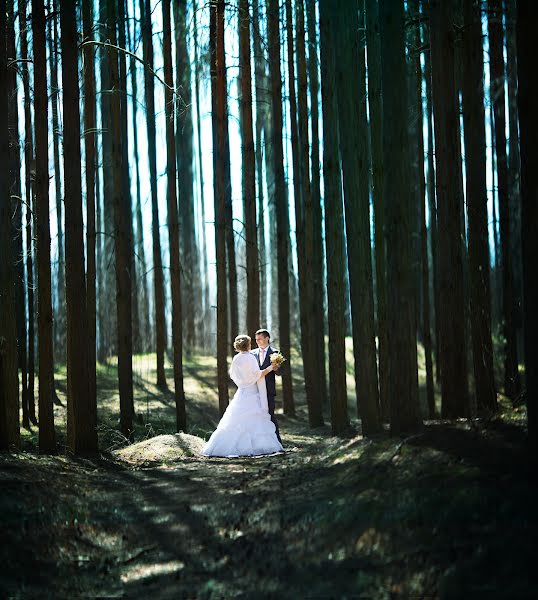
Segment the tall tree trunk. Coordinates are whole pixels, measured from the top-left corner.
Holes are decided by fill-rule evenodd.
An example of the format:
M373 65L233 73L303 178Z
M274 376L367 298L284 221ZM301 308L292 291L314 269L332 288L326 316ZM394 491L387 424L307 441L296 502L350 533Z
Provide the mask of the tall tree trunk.
M434 141L432 105L431 78L431 47L425 54L426 103L426 111L428 138L428 182L427 186L428 192L428 203L430 234L430 248L432 259L432 271L433 279L432 283L434 316L434 324L432 328L435 332L434 346L435 376L436 382L440 384L440 363L439 304L438 268L437 233L437 212L435 187ZM429 31L424 36L429 38ZM425 27L430 27L427 22Z
M33 222L35 206L32 174L34 170L33 130L31 110L30 81L28 68L27 15L27 5L26 0L19 0L18 5L19 14L21 55L22 63L21 67L24 93L25 139L24 149L25 165L26 230L27 256L26 266L27 270L28 308L28 376L27 397L22 399L23 419L23 426L28 428L31 420L35 425L37 421L35 414L35 321L34 288L33 241Z
M322 217L320 183L320 168L319 111L318 97L319 93L319 86L317 42L316 5L315 0L306 0L307 27L308 33L308 74L310 97L310 104L312 139L311 153L312 167L311 195L312 207L313 239L312 271L315 320L319 327L319 331L315 338L316 344L315 355L318 361L317 369L319 374L323 405L328 404L325 346L325 302L324 257L322 227Z
M176 186L176 152L174 126L175 122L175 100L173 94L173 80L170 5L170 0L163 0L162 4L163 18L163 47L165 90L165 105L167 156L167 195L170 260L172 305L172 324L173 354L176 413L176 430L185 432L187 428L185 402L185 396L183 386L183 347L180 258L180 251L179 244L180 240L179 221Z
M292 5L291 0L286 0L285 4L286 16L287 40L288 78L289 86L288 91L290 107L290 128L292 152L294 199L296 231L297 260L300 324L301 332L301 351L303 362L304 381L310 426L315 426L317 417L313 400L314 392L314 373L312 367L314 348L311 344L312 335L308 332L314 324L308 320L307 299L307 280L305 243L304 203L303 188L301 178L304 174L300 165L300 155L297 113L297 100L295 88L295 54L293 28Z
M345 306L346 300L342 283L346 269L345 256L343 206L341 192L342 188L338 142L338 121L336 91L334 43L334 31L331 25L332 0L320 0L320 55L323 122L323 163L327 281L329 347L329 374L330 388L331 428L334 435L342 433L350 426L347 408L346 363L345 350Z
M19 393L17 363L17 335L15 305L15 291L13 271L13 262L11 258L11 206L9 178L9 170L4 166L9 164L8 93L9 83L6 42L6 18L7 8L5 0L1 0L0 8L0 74L0 162L3 166L0 170L0 251L2 258L0 262L0 303L2 307L0 311L0 449L7 450L12 446L19 447L20 442L19 419Z
M426 185L424 167L424 144L423 129L424 117L423 113L421 51L422 43L419 0L414 0L409 3L410 10L416 17L413 40L415 78L417 106L417 119L416 136L417 142L419 197L419 207L420 213L419 217L420 233L419 237L421 250L420 257L422 296L422 309L423 337L426 373L426 400L430 419L435 418L435 404L432 359L431 325L430 320L429 283L429 267L427 243L426 210Z
M538 282L536 276L536 266L538 259L538 237L536 233L538 226L538 196L536 184L536 175L538 168L538 122L535 103L538 96L538 80L533 51L536 43L535 22L535 7L532 2L517 2L518 100L521 152L521 201L523 260L525 373L527 414L530 457L534 465L538 464L538 354L536 350L536 341L538 334L538 314L536 310L538 303Z
M84 48L84 124L85 162L87 225L87 303L89 352L88 373L91 399L96 398L96 257L95 194L96 154L96 102L94 52L93 46L89 45ZM82 10L84 38L92 40L93 20L92 4L90 0L84 0ZM89 408L93 427L97 427L97 405L92 402Z
M342 162L347 239L348 265L350 284L357 405L357 413L361 420L363 433L368 436L380 430L379 399L374 324L372 268L370 234L368 174L368 147L366 113L365 66L364 50L358 34L360 24L358 0L340 0L334 7L336 76L338 107L338 117ZM360 15L364 14L363 6L360 6Z
M211 79L212 87L213 156L214 174L214 199L217 287L217 368L219 403L219 411L221 415L225 412L229 401L228 390L228 372L227 357L229 344L228 337L226 260L226 225L225 221L226 201L225 178L225 121L227 117L226 110L226 89L225 66L223 61L224 51L224 0L213 0L210 6Z
M382 59L382 82L384 119L390 118L391 127L383 127L384 192L387 242L387 281L392 282L388 290L387 307L388 331L392 332L389 350L389 385L391 434L396 435L405 432L417 431L421 425L418 397L418 383L414 287L413 282L411 230L410 216L411 210L411 190L408 176L409 170L407 116L407 99L404 30L404 12L403 1L395 3L383 0L380 3L380 20Z
M55 335L54 349L55 353L55 361L65 363L66 357L65 293L65 270L63 224L63 209L61 180L60 137L60 130L58 110L59 96L58 71L58 47L59 43L58 22L58 13L57 0L52 0L48 0L48 6L51 13L49 17L49 40L50 88L52 119L53 153L54 161L54 174L58 256L57 278L58 284L58 308L54 319Z
M248 333L253 339L256 331L260 325L260 291L256 221L256 188L255 184L256 170L253 130L251 66L250 45L250 17L248 0L240 0L239 7L239 14L240 52L239 56L241 76L241 101L240 105L242 128L243 163L242 170L243 210L245 227L246 249L247 295L247 309L246 320Z
M471 310L471 324L475 386L477 406L479 410L496 410L497 404L493 372L493 353L491 329L490 264L487 207L486 167L486 145L484 99L484 81L481 13L479 0L464 3L463 49L463 111L465 143L466 191L468 221Z
M501 0L488 0L488 33L490 48L490 78L493 87L494 109L495 119L494 123L498 181L502 274L502 301L503 335L505 340L504 355L504 392L514 403L520 391L516 340L513 273L511 257L509 193L508 182L508 169L506 152L505 113L505 81L502 13Z
M39 453L55 453L56 447L53 407L54 386L53 321L51 293L51 274L49 206L48 135L48 109L46 51L46 31L44 0L33 0L32 7L33 41L35 106L36 173L35 177L38 285L39 403Z
M454 418L467 416L469 412L467 392L467 368L465 348L463 272L463 261L461 237L462 205L457 182L457 172L462 167L458 159L459 131L459 110L454 79L454 33L452 25L452 4L437 0L431 0L430 35L432 70L432 87L434 108L437 198L439 233L439 289L440 351L442 398L442 418Z
M285 187L282 133L282 84L280 58L280 40L279 7L278 0L268 0L267 10L269 62L273 121L272 134L273 158L275 181L275 201L277 228L278 296L278 305L280 349L284 356L288 357L288 362L282 373L283 395L283 407L285 415L295 415L295 410L292 385L290 350L290 305L288 264L289 246L288 242L289 230L289 211Z
M197 304L194 300L198 293L196 287L199 281L198 255L196 241L196 233L194 213L193 174L193 127L192 110L191 67L187 43L187 0L179 0L174 2L175 37L176 45L177 88L179 92L177 112L177 170L179 177L179 199L182 249L182 267L183 275L182 291L185 302L183 318L185 327L185 348L188 355L192 352L196 344L196 338L195 315Z
M514 302L515 320L514 325L517 334L521 334L523 325L522 318L522 259L521 255L522 245L521 237L522 225L521 221L520 184L520 161L517 102L517 56L515 27L516 23L516 0L504 0L506 29L506 51L507 55L506 70L508 85L509 148L508 165L509 184L511 241L510 253L513 269L514 291ZM520 348L518 335L516 336L518 349Z
M93 453L97 451L97 431L92 425L91 413L95 398L90 396L90 386L88 372L88 317L86 307L86 286L85 282L82 201L79 94L78 79L76 8L74 2L62 3L60 12L61 26L62 73L63 89L65 203L67 332L67 349L68 445L75 454Z
M18 366L21 370L22 396L25 400L27 396L27 359L26 296L24 270L23 232L22 217L23 205L22 198L18 100L18 75L16 69L10 68L7 74L9 82L8 96L10 182L12 226L12 264L14 268L13 274L15 278L15 301L18 359ZM14 0L8 0L7 53L8 59L16 58ZM17 409L17 424L19 418Z
M154 276L155 318L157 366L157 385L161 388L166 388L166 380L164 368L164 357L166 342L165 315L164 310L164 287L162 261L159 222L158 196L157 191L155 102L154 79L148 68L153 69L153 50L151 16L151 8L149 0L140 0L140 8L142 28L143 56L146 67L144 71L147 129L152 211L153 272Z
M317 305L320 300L321 279L319 271L319 263L314 260L319 257L319 248L315 248L314 215L310 177L310 151L308 125L307 70L305 46L305 24L303 0L295 0L297 40L296 48L298 76L298 110L299 158L301 190L303 210L304 246L304 264L306 276L305 285L305 322L308 323L307 339L302 348L304 354L308 348L306 359L310 362L311 384L311 395L309 407L309 423L312 428L324 424L322 410L326 400L324 327L323 317L319 319L320 315ZM323 307L323 296L321 296L321 304Z
M258 237L260 288L260 324L267 324L267 278L265 236L265 218L263 168L264 154L267 162L267 108L269 103L267 99L267 90L265 86L266 78L264 56L262 48L262 35L260 27L260 8L258 0L253 0L253 47L255 67L256 122L256 162L258 186Z
M136 247L135 262L136 280L140 287L141 298L138 305L139 335L134 340L134 352L149 352L149 341L151 336L149 297L148 284L146 274L147 267L144 243L144 230L142 214L140 170L139 166L137 108L138 104L135 100L132 104L133 159L135 167L136 193L136 205L135 209L136 227ZM138 98L137 68L137 62L131 55L130 62L131 85L133 98ZM129 49L133 54L135 50L131 38L130 27L127 25L128 45ZM137 33L135 28L133 36Z
M386 248L384 224L383 158L383 125L381 77L381 54L378 5L377 0L366 0L366 27L368 70L368 94L370 121L370 137L372 180L372 191L374 210L374 227L377 309L378 352L379 374L379 388L381 419L387 422L389 418L388 371L387 289L386 274Z
M120 72L118 65L121 60L116 51L112 50L109 56L111 92L110 109L110 127L112 134L112 148L113 182L112 194L114 211L114 248L116 267L117 344L118 348L118 370L120 405L120 426L122 434L127 438L131 438L133 430L132 420L133 412L132 349L132 309L131 286L132 251L130 195L126 194L124 172L129 167L125 163L124 145L126 132L123 121L122 110ZM108 28L110 44L117 45L116 28L124 25L117 15L114 0L108 0Z

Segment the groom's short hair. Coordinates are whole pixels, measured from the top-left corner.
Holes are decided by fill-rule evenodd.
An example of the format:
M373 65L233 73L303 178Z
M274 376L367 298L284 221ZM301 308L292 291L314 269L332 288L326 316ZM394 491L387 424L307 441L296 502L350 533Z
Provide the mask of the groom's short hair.
M256 331L256 335L262 335L265 337L266 337L270 338L270 334L268 330L266 329L260 329Z

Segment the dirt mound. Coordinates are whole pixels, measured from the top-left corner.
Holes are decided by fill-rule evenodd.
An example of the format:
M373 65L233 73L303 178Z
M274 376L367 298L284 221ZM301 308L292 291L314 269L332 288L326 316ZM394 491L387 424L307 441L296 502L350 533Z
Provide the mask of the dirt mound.
M170 462L187 457L199 456L205 442L203 439L196 436L183 433L175 433L177 434L162 435L156 436L128 446L113 452L117 459L136 466L142 466L157 463Z

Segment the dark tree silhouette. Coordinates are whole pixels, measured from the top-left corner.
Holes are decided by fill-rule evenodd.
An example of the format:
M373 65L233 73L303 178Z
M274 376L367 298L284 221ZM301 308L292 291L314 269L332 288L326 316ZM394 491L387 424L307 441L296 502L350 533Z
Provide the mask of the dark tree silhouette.
M77 46L76 9L74 2L61 3L60 19L61 23L62 76L63 83L64 149L65 205L66 282L67 318L67 388L68 408L67 421L68 445L76 455L97 452L97 433L91 418L92 407L96 399L91 397L88 369L88 323L84 261L81 167L80 128Z
M35 179L38 287L38 345L39 369L39 453L53 453L56 449L53 408L54 384L53 321L51 293L51 272L49 206L48 117L47 74L46 63L46 32L45 9L43 0L33 0L32 7L35 107L35 147L36 169Z
M336 435L344 432L349 426L347 406L346 365L345 352L345 301L343 281L345 268L344 222L341 190L342 188L338 142L338 131L333 30L331 26L331 0L320 0L320 54L324 149L323 158L325 228L327 271L328 324L329 336L329 367L331 422L332 433Z
M458 158L459 134L459 113L454 76L454 33L452 25L452 8L450 3L432 0L430 7L430 36L435 134L437 205L439 245L439 298L440 350L442 396L442 414L445 419L468 416L467 376L463 279L462 226L462 199L459 194L458 175L461 170L461 163Z
M223 60L224 50L224 0L215 0L210 6L211 75L212 91L212 101L214 189L215 230L217 285L217 366L219 405L220 415L224 413L229 402L228 389L228 376L227 357L229 344L228 335L226 259L226 243L225 220L226 203L225 176L225 157L226 149L225 138L226 102L226 89L225 68Z
M390 119L390 125L383 129L384 191L387 245L387 278L388 285L387 308L388 330L391 336L389 348L389 389L391 434L417 431L421 425L419 409L414 286L411 262L412 253L411 234L411 188L408 174L410 170L408 153L409 149L407 123L408 118L404 37L404 11L403 2L392 2L381 0L380 5L380 21L382 60L382 80L384 120Z

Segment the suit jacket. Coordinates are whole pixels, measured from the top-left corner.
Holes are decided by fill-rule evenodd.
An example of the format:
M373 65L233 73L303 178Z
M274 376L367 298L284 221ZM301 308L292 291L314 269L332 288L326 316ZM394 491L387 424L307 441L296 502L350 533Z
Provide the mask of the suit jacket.
M260 371L270 366L270 354L277 352L279 350L272 348L270 344L266 350L265 358L262 364L260 364L259 359L259 348L254 349L252 353L256 358L260 367ZM265 376L267 393L268 397L271 396L276 396L276 389L275 372L273 371ZM282 368L282 365L279 369L278 374L279 375Z

